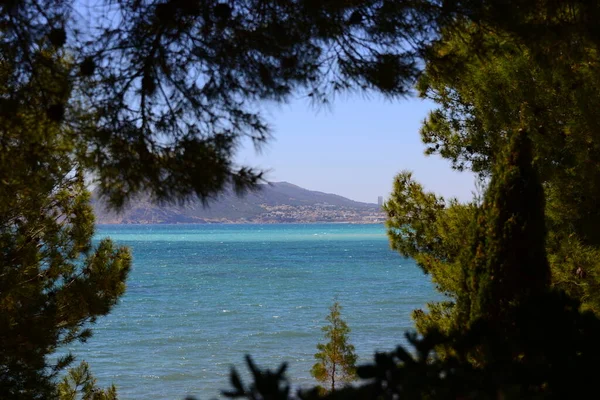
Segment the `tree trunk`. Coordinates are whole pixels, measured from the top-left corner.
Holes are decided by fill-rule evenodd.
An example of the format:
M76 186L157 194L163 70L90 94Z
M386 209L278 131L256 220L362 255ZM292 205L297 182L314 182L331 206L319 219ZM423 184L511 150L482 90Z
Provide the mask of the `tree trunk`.
M335 389L335 379L336 367L336 363L333 363L332 373L331 378L331 391L333 392Z

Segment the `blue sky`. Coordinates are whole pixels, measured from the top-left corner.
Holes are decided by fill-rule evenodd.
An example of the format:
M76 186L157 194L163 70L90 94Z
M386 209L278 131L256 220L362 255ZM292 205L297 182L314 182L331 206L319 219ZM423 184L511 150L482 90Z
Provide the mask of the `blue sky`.
M427 189L448 197L456 197L463 201L471 199L474 188L474 176L470 173L453 171L448 162L437 156L425 157L424 152L425 146L420 142L419 129L421 123L435 104L415 98L390 101L373 96L369 100L357 95L335 100L328 108L314 107L307 99L298 99L285 105L269 108L267 115L273 129L273 137L260 154L256 153L251 145L239 150L238 162L271 170L266 176L269 181L286 181L308 189L338 194L359 201L376 202L379 195L387 197L391 191L394 177L400 170L413 170L413 176Z

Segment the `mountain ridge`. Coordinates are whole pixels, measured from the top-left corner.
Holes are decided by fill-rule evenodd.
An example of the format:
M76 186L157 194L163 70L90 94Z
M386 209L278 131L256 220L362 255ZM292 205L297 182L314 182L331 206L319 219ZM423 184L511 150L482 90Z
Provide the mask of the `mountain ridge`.
M250 191L240 197L231 189L227 189L206 206L199 201L191 201L181 205L170 204L161 206L153 203L148 195L137 196L120 214L109 210L95 192L92 193L92 203L98 224L122 224L201 223L302 223L329 222L374 223L382 223L385 219L379 206L373 203L358 202L339 195L305 189L286 181L262 184L255 190Z

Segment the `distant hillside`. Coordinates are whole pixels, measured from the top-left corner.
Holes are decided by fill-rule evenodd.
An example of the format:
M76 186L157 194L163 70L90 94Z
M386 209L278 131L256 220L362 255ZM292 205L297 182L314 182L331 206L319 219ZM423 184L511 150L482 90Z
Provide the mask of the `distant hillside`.
M148 197L142 196L135 200L120 214L107 211L103 202L94 193L92 201L98 224L185 223L241 223L316 222L383 222L383 215L376 204L357 202L337 195L308 190L286 182L278 182L269 184L260 185L259 189L240 197L231 190L226 191L205 208L198 200L182 206L171 205L159 206L151 203Z

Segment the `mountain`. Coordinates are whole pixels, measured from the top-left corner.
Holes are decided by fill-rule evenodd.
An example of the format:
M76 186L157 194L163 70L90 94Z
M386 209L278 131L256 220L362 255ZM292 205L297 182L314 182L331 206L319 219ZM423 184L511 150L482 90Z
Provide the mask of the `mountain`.
M187 223L265 223L298 222L308 223L315 222L346 222L367 223L384 222L384 216L378 205L353 201L338 195L308 190L286 182L278 182L260 185L258 189L247 193L243 196L238 196L231 190L227 190L205 207L200 201L189 202L184 205L170 205L160 206L151 202L149 196L140 196L119 214L107 210L104 202L93 192L92 202L98 223L103 224Z

